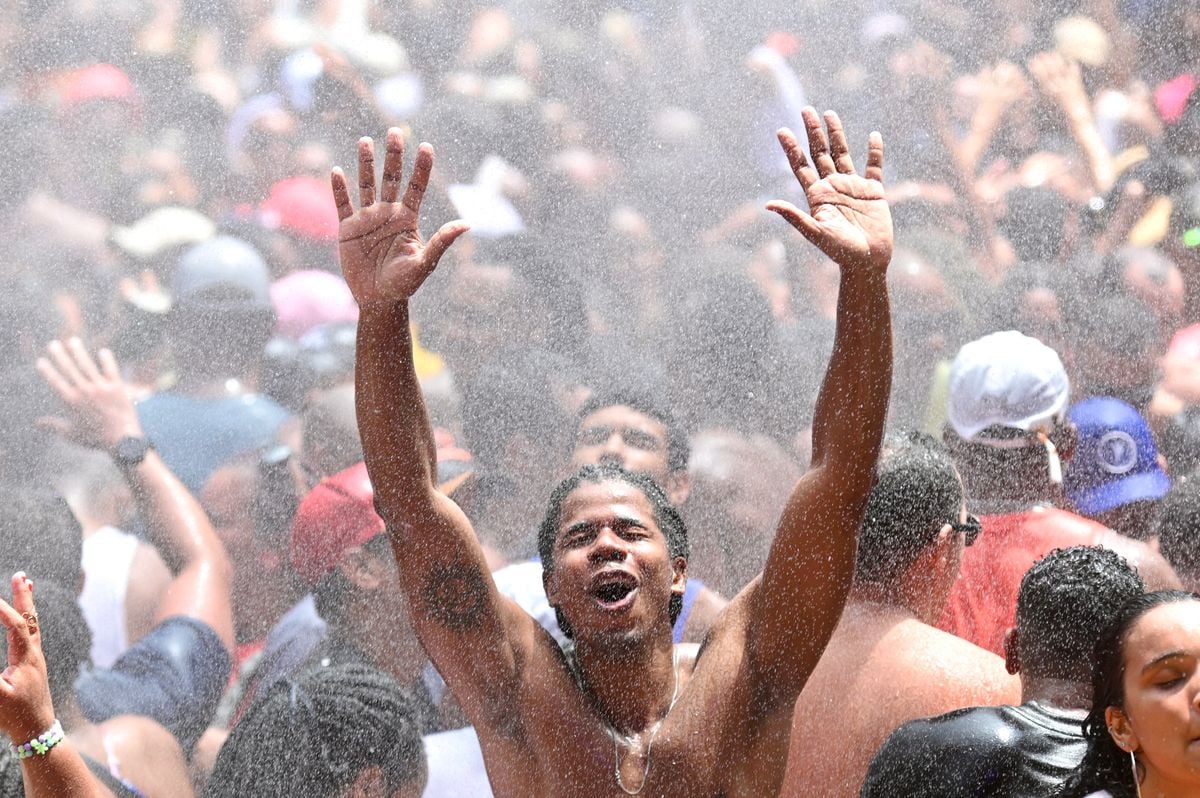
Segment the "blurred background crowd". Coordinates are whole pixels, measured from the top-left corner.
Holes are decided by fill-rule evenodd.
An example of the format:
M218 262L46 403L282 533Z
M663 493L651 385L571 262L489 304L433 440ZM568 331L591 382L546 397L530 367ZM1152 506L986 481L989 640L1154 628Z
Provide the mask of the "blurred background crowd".
M227 728L252 704L255 677L269 683L311 658L327 619L362 610L343 594L375 590L365 567L330 586L345 549L379 540L361 461L352 405L356 306L337 269L337 216L327 182L332 165L353 166L357 138L400 126L409 142L431 141L438 157L422 215L427 232L455 217L472 224L413 303L418 371L440 442L438 479L472 519L510 596L540 582L525 575L545 497L573 463L663 454L645 469L664 481L692 530L691 572L707 585L695 617L711 616L761 568L780 507L809 458L809 417L833 339L838 269L762 207L768 199L803 199L773 134L782 125L801 131L800 107L838 108L859 160L870 130L882 131L897 247L890 273L897 349L890 424L943 435L953 358L963 344L993 331L1016 329L1055 350L1069 378L1069 403L1107 398L1080 411L1078 451L1100 452L1067 473L1061 502L1130 537L1154 540L1159 507L1173 489L1177 516L1200 506L1188 476L1200 463L1200 9L1184 0L855 0L838 4L757 0L555 0L11 0L0 7L0 473L8 516L45 493L66 499L84 534L84 569L119 575L84 601L94 665L108 668L149 629L179 567L159 554L118 467L55 428L59 399L33 367L49 340L75 337L113 352L147 438L204 509L231 560L235 685L212 725ZM1186 585L1200 578L1200 550L1184 527L1162 550ZM428 668L425 731L455 727ZM640 438L634 422L587 419L610 406L633 408L657 424ZM393 674L425 665L413 641ZM267 641L284 618L290 654ZM352 531L330 544L335 521Z

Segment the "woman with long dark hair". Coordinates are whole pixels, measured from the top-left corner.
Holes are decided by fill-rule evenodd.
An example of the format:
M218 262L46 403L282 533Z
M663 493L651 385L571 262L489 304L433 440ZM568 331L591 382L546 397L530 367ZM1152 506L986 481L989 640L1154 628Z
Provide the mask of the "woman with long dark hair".
M1200 794L1200 596L1179 590L1146 593L1128 601L1096 644L1092 708L1083 725L1089 748L1077 770L1055 794L1060 798L1186 798Z

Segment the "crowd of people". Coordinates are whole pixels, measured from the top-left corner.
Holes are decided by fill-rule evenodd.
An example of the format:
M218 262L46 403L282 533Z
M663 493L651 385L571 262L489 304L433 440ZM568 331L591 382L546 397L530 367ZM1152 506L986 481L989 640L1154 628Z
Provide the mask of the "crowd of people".
M811 2L424 0L18 0L0 5L0 370L0 573L17 575L1 593L0 798L258 796L482 798L520 796L1193 796L1200 788L1200 241L1200 9L1180 0L857 1L831 9Z

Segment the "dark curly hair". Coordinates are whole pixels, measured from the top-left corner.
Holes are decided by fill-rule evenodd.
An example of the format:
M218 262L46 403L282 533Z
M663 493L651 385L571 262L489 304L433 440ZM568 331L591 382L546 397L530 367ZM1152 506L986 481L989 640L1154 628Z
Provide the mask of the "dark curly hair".
M648 476L629 471L616 464L607 463L599 465L585 465L575 474L562 481L551 494L547 510L538 532L538 553L544 568L549 572L554 566L554 547L561 518L562 505L567 497L580 486L588 483L597 484L610 481L624 482L644 494L653 508L655 521L665 536L669 555L673 559L681 556L686 560L691 551L685 522L660 486ZM670 620L673 625L682 611L682 596L672 595L670 602ZM560 628L569 639L574 636L564 615L555 607L556 618Z
M898 578L936 538L943 525L957 520L963 498L962 484L948 452L941 443L927 434L909 430L888 435L876 468L875 483L869 496L859 534L854 577L858 582L887 585Z
M1108 729L1105 711L1110 707L1121 707L1124 703L1124 647L1129 631L1138 620L1151 610L1163 605L1185 601L1200 601L1200 595L1184 591L1171 590L1145 593L1130 599L1120 610L1117 616L1096 641L1093 659L1093 705L1083 724L1083 732L1087 742L1086 752L1081 763L1055 794L1055 798L1083 798L1101 790L1107 790L1113 798L1137 798L1138 786L1135 782L1129 754L1117 746Z
M1041 677L1086 682L1092 673L1091 656L1093 646L1126 603L1144 592L1145 586L1138 574L1122 557L1111 550L1095 546L1078 546L1052 551L1033 565L1022 579L1017 597L1016 624L1019 633L1021 668L1024 673Z
M417 779L423 784L427 774L424 750L412 699L393 678L374 668L358 665L342 665L316 669L298 678L281 680L238 723L219 753L205 794L207 798L240 798L247 795L262 798L332 798L350 786L362 772L375 765L382 770L389 794Z

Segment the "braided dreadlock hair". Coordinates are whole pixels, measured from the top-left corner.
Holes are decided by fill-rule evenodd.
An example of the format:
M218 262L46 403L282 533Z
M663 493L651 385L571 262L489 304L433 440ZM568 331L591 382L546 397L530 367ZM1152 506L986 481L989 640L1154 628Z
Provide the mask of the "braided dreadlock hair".
M362 772L375 765L382 770L389 794L415 780L422 789L427 774L423 745L412 700L395 680L377 669L359 665L341 665L317 669L300 677L280 681L242 718L220 751L206 791L206 798L293 798L297 796L331 798L350 786Z

